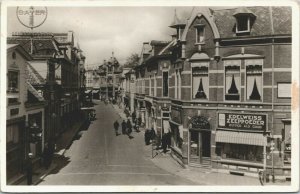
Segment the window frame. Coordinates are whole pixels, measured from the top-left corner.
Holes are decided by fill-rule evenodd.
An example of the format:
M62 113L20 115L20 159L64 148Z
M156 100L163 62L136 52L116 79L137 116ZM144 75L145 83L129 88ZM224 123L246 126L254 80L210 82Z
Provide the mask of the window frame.
M210 87L209 76L209 65L210 61L208 60L201 60L197 61L193 61L191 64L191 100L194 101L209 101L209 94L210 90L209 85ZM205 66L203 65L199 65L202 63L207 65L204 65L208 68L207 72L208 82L208 93L206 94L207 98L206 99L194 98L193 91L194 88L193 87L194 84L193 79L194 75L193 77L193 68L198 67Z
M250 28L250 16L248 15L240 15L242 16L237 16L236 19L236 32L237 34L244 33L249 33L251 29ZM242 17L247 17L247 30L239 30L238 28L240 21Z
M224 65L224 75L223 84L224 82L223 89L224 87L223 92L223 98L224 102L241 102L242 100L242 78L241 80L242 74L241 70L242 64L242 59L228 59L223 61ZM226 89L226 66L230 66L227 64L226 63L230 62L228 61L238 61L239 63L238 65L240 68L239 74L240 78L239 96L239 100L226 100L225 95L227 94Z
M243 75L245 75L244 82L245 82L244 87L244 101L247 102L252 102L263 103L263 93L264 95L263 88L264 90L263 83L263 78L264 80L263 74L264 76L263 71L264 60L263 58L259 58L251 59L247 58L249 59L244 59L245 74ZM259 100L253 100L247 99L248 97L247 89L248 85L247 76L248 78L247 71L247 66L253 65L248 63L250 62L249 61L253 60L260 60L261 62L261 64L259 64L261 67L261 95L260 93L261 99Z
M199 24L201 25L197 25L195 26L196 30L196 39L195 44L205 44L205 25L203 24ZM203 35L203 41L200 41L199 35L201 31Z
M7 92L10 93L19 93L20 91L20 72L19 70L15 70L9 69L7 73ZM11 91L10 88L10 78L9 74L12 73L16 73L17 75L17 87L15 91Z
M162 73L162 97L169 97L169 70L163 70ZM167 89L166 92L167 90L167 95L165 95L165 90L164 77L164 73L167 73Z

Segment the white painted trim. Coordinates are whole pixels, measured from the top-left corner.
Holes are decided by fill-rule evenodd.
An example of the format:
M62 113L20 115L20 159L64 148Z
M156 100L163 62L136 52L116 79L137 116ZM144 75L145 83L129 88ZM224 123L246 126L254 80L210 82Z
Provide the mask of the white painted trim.
M184 74L191 74L193 72L191 71L183 71L181 72L182 76Z
M277 88L277 85L271 86L273 85L264 85L263 88L272 88L270 89L274 88Z
M209 86L209 88L224 88L224 86Z
M222 73L222 74L226 71L222 70L209 70L208 74L209 73L213 73L217 74L218 73Z
M273 68L263 68L263 72L292 72L292 69L290 68L274 68L274 70L271 69Z

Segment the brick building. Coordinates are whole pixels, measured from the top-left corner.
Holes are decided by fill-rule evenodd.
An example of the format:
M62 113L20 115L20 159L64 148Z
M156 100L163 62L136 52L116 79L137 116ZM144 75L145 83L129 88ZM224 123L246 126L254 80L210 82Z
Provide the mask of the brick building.
M213 9L197 7L192 10L190 17L180 20L175 13L174 21L170 27L176 30L173 40L161 48L153 42L152 47L152 52L136 69L137 86L136 101L136 108L147 127L154 127L159 135L171 130L172 135L172 156L183 165L190 165L213 170L256 176L258 171L266 166L270 174L274 173L276 179L284 179L290 177L290 162L291 98L291 9L287 7L244 7L228 9Z

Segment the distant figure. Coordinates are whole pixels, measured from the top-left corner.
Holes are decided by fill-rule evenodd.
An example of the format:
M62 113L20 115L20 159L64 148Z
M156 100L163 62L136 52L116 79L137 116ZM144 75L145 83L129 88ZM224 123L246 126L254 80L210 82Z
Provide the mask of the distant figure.
M150 136L152 141L156 138L156 134L154 128L152 127L150 132L151 136Z
M167 142L166 140L167 146L169 149L171 146L171 133L169 130L167 134L167 140L166 138Z
M114 127L116 135L117 137L118 135L119 124L117 120L114 122Z
M133 124L134 123L136 123L136 114L133 110L132 117Z
M50 165L50 162L51 158L50 160L51 155L48 143L44 145L46 146L45 147L43 153L44 166L47 170L48 169Z
M144 139L145 137L145 145L149 145L150 144L151 134L150 129L146 129Z
M32 153L29 153L28 158L26 164L26 173L27 181L27 185L31 185L32 183L32 178L33 172L32 161L31 157L32 159Z
M127 122L127 134L129 137L132 131L132 125L130 119L128 119Z
M138 121L138 125L141 126L142 120L140 116L137 120Z
M121 125L122 125L122 134L126 134L126 129L127 125L124 119Z
M162 137L162 144L163 152L166 153L167 151L167 135L165 132Z

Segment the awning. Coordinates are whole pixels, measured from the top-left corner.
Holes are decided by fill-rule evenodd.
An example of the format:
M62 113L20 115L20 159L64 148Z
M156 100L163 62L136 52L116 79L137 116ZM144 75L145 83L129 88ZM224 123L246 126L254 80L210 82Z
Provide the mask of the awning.
M93 90L93 93L99 93L101 91L99 90Z
M217 131L216 134L216 142L220 142L238 144L255 145L259 146L263 146L264 144L264 138L263 134L255 133L236 132L228 131Z
M86 90L85 93L87 94L91 92L91 90Z

